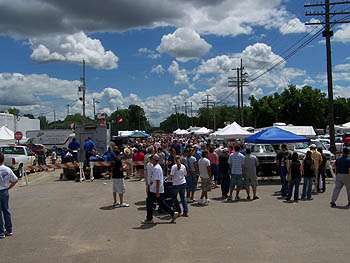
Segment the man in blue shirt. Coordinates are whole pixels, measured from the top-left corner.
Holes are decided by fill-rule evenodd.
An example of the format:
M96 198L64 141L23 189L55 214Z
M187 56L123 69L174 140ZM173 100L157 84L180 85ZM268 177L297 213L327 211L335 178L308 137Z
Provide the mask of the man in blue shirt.
M90 158L92 155L93 151L95 147L95 144L93 140L89 137L85 140L84 146L85 156L85 161L87 166L88 166Z
M336 207L336 202L341 190L345 184L348 200L348 205L350 208L350 165L349 150L348 148L344 148L342 157L338 158L335 163L336 167L336 176L335 185L332 196L331 203L330 202L331 207Z
M80 145L77 141L76 138L73 138L71 142L69 143L68 148L71 151L74 158L75 160L79 159L77 158L78 156L78 151L80 147Z

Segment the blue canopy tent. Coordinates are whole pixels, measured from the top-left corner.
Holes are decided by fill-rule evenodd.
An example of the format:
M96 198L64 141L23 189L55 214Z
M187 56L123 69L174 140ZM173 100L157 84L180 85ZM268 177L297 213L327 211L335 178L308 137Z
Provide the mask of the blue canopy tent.
M302 142L306 142L310 141L306 138L284 130L277 127L273 127L271 128L265 129L253 135L246 138L244 142L251 143L259 143L274 144L295 143Z
M128 137L133 138L149 138L150 136L150 135L142 131L135 131L131 133Z

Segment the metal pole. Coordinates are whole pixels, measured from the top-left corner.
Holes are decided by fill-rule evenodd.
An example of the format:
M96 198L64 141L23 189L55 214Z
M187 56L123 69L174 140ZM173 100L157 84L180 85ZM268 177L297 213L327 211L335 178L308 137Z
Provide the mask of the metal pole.
M86 114L85 108L86 106L85 100L86 98L85 99L86 93L86 78L85 80L86 75L84 74L86 74L85 69L85 60L83 60L83 78L82 76L83 84L83 116L85 120Z
M333 153L337 152L336 151L335 142L334 112L333 89L332 66L332 61L331 42L331 38L333 35L333 31L330 30L330 2L331 1L327 0L325 2L325 30L323 34L326 39L327 59L327 70L328 90L329 112L329 123L330 147Z

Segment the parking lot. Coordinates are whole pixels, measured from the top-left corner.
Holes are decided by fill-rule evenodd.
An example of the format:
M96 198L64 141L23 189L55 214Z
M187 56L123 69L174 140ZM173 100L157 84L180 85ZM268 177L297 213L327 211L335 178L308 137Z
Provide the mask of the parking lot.
M250 202L226 203L215 199L221 192L217 189L210 193L211 202L209 206L203 207L190 206L190 218L178 218L176 224L168 224L169 220L164 215L156 219L157 224L148 226L140 224L145 217L144 192L144 183L131 180L127 182L127 200L130 204L130 208L111 209L111 181L99 180L92 182L77 183L70 181L58 181L58 173L31 174L29 186L18 186L11 194L11 204L13 215L15 236L0 241L0 262L221 262L348 262L350 254L348 246L350 239L349 210L344 207L337 209L329 209L329 196L333 186L330 180L326 194L315 195L313 201L288 204L279 199L274 193L279 189L279 185L269 184L260 186L259 191L260 200ZM346 204L345 191L338 200L339 205Z

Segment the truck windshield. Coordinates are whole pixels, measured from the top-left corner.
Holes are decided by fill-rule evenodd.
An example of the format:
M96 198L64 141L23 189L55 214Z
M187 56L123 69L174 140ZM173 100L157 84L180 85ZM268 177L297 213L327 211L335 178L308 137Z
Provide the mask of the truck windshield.
M0 150L2 153L6 155L6 154L21 155L25 155L25 151L23 147L1 147Z
M270 152L274 152L273 146L271 145L265 145L255 144L257 145L252 145L251 148L252 152L259 153Z

